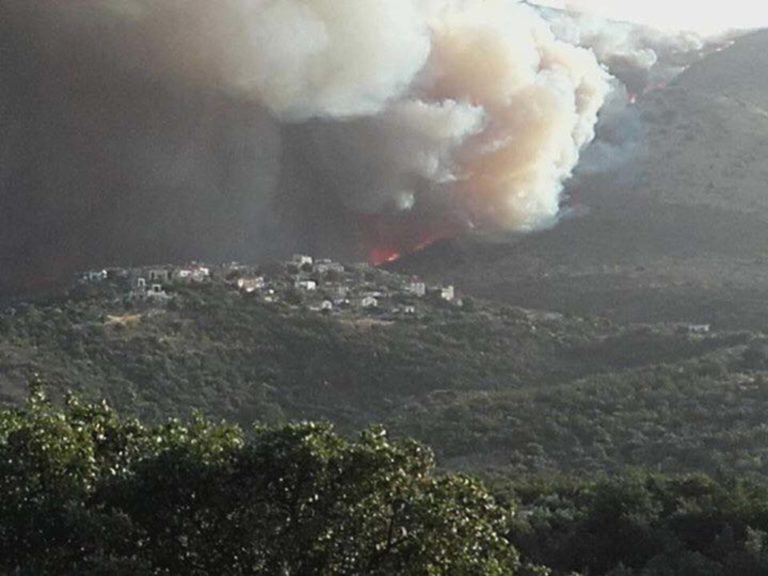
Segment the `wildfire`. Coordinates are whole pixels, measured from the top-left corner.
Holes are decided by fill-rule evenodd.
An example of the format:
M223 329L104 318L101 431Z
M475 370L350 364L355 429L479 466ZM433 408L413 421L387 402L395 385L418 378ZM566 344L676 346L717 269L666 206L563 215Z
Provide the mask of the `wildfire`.
M355 218L359 223L361 234L361 242L368 247L368 262L375 267L394 262L405 256L421 251L436 243L454 238L472 228L464 213L441 213L415 209L410 211L378 214L356 214Z
M444 230L440 231L429 232L421 235L420 239L413 247L412 252L418 252L426 249L438 242L449 239L460 234L462 230L457 228L453 229L446 227Z
M374 248L369 255L369 261L371 265L378 266L397 261L401 256L400 252L386 248Z

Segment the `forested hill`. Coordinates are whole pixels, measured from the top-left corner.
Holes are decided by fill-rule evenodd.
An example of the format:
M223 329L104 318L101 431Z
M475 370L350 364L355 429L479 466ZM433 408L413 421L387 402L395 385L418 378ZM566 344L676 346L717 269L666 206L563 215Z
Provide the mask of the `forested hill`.
M299 302L270 302L218 280L167 287L172 297L160 304L127 299L116 285L81 286L62 296L33 304L17 304L0 315L0 393L5 404L16 404L26 396L27 383L37 373L55 395L71 388L90 400L103 398L125 411L154 422L200 410L211 418L226 418L247 426L256 421L272 424L308 419L329 419L345 434L375 423L384 423L397 435L411 435L434 446L441 466L475 471L506 470L529 473L620 470L640 466L666 471L734 471L768 475L768 455L763 415L768 407L768 356L762 335L744 332L691 334L687 326L659 325L619 326L604 320L563 316L466 299L462 307L427 298L416 316L394 318L375 312L338 315L321 313Z
M4 574L119 576L276 574L311 576L333 575L632 576L763 576L768 568L768 489L739 479L719 483L702 476L669 477L647 474L612 480L530 484L511 477L490 492L476 478L436 472L431 450L411 440L393 441L382 428L372 427L353 440L341 438L326 423L259 428L247 434L234 425L212 423L198 416L188 423L173 420L153 427L125 417L103 404L89 404L69 395L64 409L46 400L44 388L36 383L24 408L0 410L0 571Z
M768 330L767 287L768 197L765 192L768 137L768 30L740 37L730 48L711 54L688 69L665 88L648 92L628 109L619 126L639 130L637 145L626 148L626 162L617 162L604 171L584 170L565 186L574 214L549 230L490 242L485 238L465 238L439 244L395 263L398 269L451 280L470 293L528 307L535 307L582 315L599 314L620 321L686 321L705 322L732 329Z

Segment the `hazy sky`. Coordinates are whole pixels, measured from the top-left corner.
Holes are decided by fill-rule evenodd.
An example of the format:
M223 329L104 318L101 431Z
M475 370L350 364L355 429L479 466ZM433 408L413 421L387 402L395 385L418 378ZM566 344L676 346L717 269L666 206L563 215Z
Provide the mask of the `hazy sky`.
M768 4L754 0L701 0L696 2L689 0L536 0L535 3L563 8L568 6L581 10L589 11L608 17L645 23L664 28L694 30L704 32L715 32L733 28L747 28L768 27Z

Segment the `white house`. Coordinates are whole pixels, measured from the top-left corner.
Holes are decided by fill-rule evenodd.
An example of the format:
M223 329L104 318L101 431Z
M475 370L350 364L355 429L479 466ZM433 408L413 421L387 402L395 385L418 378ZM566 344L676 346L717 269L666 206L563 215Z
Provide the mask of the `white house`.
M147 298L156 299L165 299L170 296L166 293L161 284L152 284L148 291L147 289L146 296Z
M143 277L137 277L132 280L131 285L131 290L129 293L129 298L142 300L146 298L147 286L147 280Z
M239 289L249 294L255 292L255 291L264 289L266 286L265 278L262 276L257 277L252 277L238 278L237 285Z
M426 294L426 283L417 281L412 281L405 286L405 292L409 293L418 297L424 297Z
M133 288L129 294L130 299L146 300L165 301L171 299L172 295L168 294L164 289L163 285L158 283L154 283L148 286L146 278L141 277L134 279L132 284Z
M412 305L406 305L403 310L405 314L410 315L414 315L416 312L416 307Z
M710 333L711 329L711 325L707 324L701 324L699 325L689 325L688 330L689 334L701 335Z
M322 310L320 311L332 311L333 309L333 302L329 300L324 300L321 305L320 309Z
M171 279L171 272L167 269L161 268L156 269L151 269L147 272L147 276L150 282L168 283Z
M316 261L313 269L315 273L323 274L331 271L339 273L343 273L345 270L344 266L341 264L333 261L329 259L321 259Z
M450 302L454 300L455 296L455 291L454 286L450 285L452 286L441 287L439 293L440 298L445 301Z
M203 266L193 266L188 268L183 268L176 271L174 275L180 280L191 282L203 282L211 277L211 273L210 268Z
M92 270L94 271L89 271L82 274L82 280L90 282L98 282L106 280L108 278L108 274L107 270Z
M313 265L313 258L310 256L298 254L294 254L291 261L294 264L299 267L306 265Z
M313 280L302 280L300 279L295 281L295 288L304 290L309 291L317 291L317 283Z
M379 304L377 298L371 296L367 296L361 299L361 307L364 309L368 309L377 308Z
M211 271L209 267L201 266L197 266L193 271L193 279L200 279L197 281L202 281L211 278Z

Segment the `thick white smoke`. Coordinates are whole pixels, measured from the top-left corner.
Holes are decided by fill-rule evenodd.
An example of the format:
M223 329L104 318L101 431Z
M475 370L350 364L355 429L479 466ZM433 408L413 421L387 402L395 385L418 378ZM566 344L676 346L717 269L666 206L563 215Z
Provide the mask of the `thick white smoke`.
M98 9L131 21L133 34L150 40L126 62L135 69L141 59L162 62L162 70L200 82L215 81L231 93L267 107L277 119L294 125L313 120L341 124L370 119L360 154L352 154L322 168L349 188L335 191L347 206L374 212L388 206L408 208L419 202L419 189L430 188L461 195L468 219L509 229L528 230L551 223L557 216L562 183L576 167L581 149L592 140L598 112L608 91L607 76L591 52L559 40L533 8L507 0L222 0L214 3L197 0L111 0L83 0L60 8L67 16L83 19L83 12ZM345 130L315 130L311 145L324 157L327 149L344 148ZM360 178L361 188L339 173L363 171L374 157L387 169L377 171L380 179Z
M612 75L619 80L631 97L635 97L650 89L668 82L701 56L709 44L719 45L722 40L720 36L705 37L695 32L661 30L640 24L612 21L587 13L542 9L542 13L558 38L565 42L586 48L593 52L600 63L606 66Z
M466 179L459 185L464 195L472 199L474 212L482 221L518 230L529 230L551 223L558 214L561 185L577 165L580 151L593 139L597 115L609 88L607 76L590 52L557 40L545 22L529 7L499 0L452 3L433 22L434 43L430 71L433 81L430 89L435 97L468 101L481 106L487 114L487 129L474 137L460 153Z
M351 178L339 178L348 188L337 191L345 205L374 212L388 205L407 209L420 200L412 183L462 194L469 218L510 229L528 230L551 223L557 216L562 183L576 167L581 149L593 138L597 114L608 91L607 76L592 53L557 39L545 21L530 7L506 0L326 0L224 0L215 4L216 17L211 18L211 7L200 7L199 32L214 23L218 38L200 34L185 49L215 52L197 57L203 62L218 61L228 89L263 104L280 120L295 124L314 119L340 123L369 118L368 143L360 142L363 159L354 153L325 168L331 173L358 172L374 158L385 166L377 182L364 177L358 190ZM344 129L313 138L315 148L344 148ZM144 4L144 16L149 22L168 17L168 6L153 9ZM185 12L187 23L198 2L166 0Z
M417 73L425 65L430 49L430 41L423 15L413 0L269 0L257 1L242 0L233 4L245 27L248 56L242 60L240 84L243 88L254 90L262 101L279 117L294 121L320 116L339 118L374 114L382 111L390 101L406 91Z
M385 242L387 233L370 215L401 216L412 226L440 227L440 220L523 232L552 224L560 214L562 186L577 166L583 149L594 139L598 117L613 83L608 70L630 79L630 71L643 73L678 48L628 31L536 9L516 0L87 0L0 0L7 31L29 40L39 59L28 73L29 50L6 50L16 58L0 74L16 107L36 103L14 88L16 83L33 92L39 86L61 91L43 112L67 129L51 137L51 157L76 158L82 127L102 141L89 144L88 150L120 150L108 163L57 162L67 170L68 178L39 184L30 203L37 211L54 189L60 198L92 193L101 200L114 193L121 205L129 204L132 188L141 188L140 199L165 189L193 190L195 209L204 217L206 189L211 199L254 197L253 221L262 221L270 205L291 222L297 237L330 246ZM5 182L26 181L24 146L9 151ZM18 134L34 135L39 109L10 119ZM71 200L71 222L89 219L74 207L88 206L92 199ZM0 208L18 206L9 188L0 190ZM75 231L80 243L86 246L92 237ZM414 235L413 246L430 237L430 233ZM366 236L371 221L377 224L373 240ZM259 168L243 169L249 158L255 158ZM38 68L51 77L34 79ZM103 200L104 210L115 203Z
M552 222L558 213L560 188L577 164L580 150L593 138L597 114L608 90L607 76L591 53L558 40L534 9L504 0L435 1L425 4L412 0L242 0L233 2L246 34L245 51L238 51L236 87L248 91L279 118L294 123L316 118L339 122L369 116L379 131L363 151L388 166L379 183L364 179L365 190L338 190L350 206L374 209L387 205L410 207L414 201L408 183L417 177L435 186L461 191L471 218L507 228L528 230ZM359 170L341 159L342 165L330 167L332 171ZM325 141L319 147L339 147L339 142ZM344 138L344 131L334 131L334 138Z
M690 27L677 28L666 26L657 28L641 22L662 22L669 11L658 10L658 18L640 18L631 22L634 8L644 9L635 3L602 3L598 0L584 0L580 2L540 2L540 4L569 5L569 9L537 8L561 41L589 49L612 76L612 92L601 110L597 141L581 156L578 173L582 175L616 171L620 166L623 179L631 172L625 164L643 153L644 126L638 109L627 104L633 104L650 92L664 88L691 65L705 57L708 53L725 48L740 34L733 32L724 32L728 25L725 21L693 32ZM601 15L600 6L611 9L606 11L620 18L625 17L630 20L611 20ZM695 19L689 19L689 24L695 23Z

